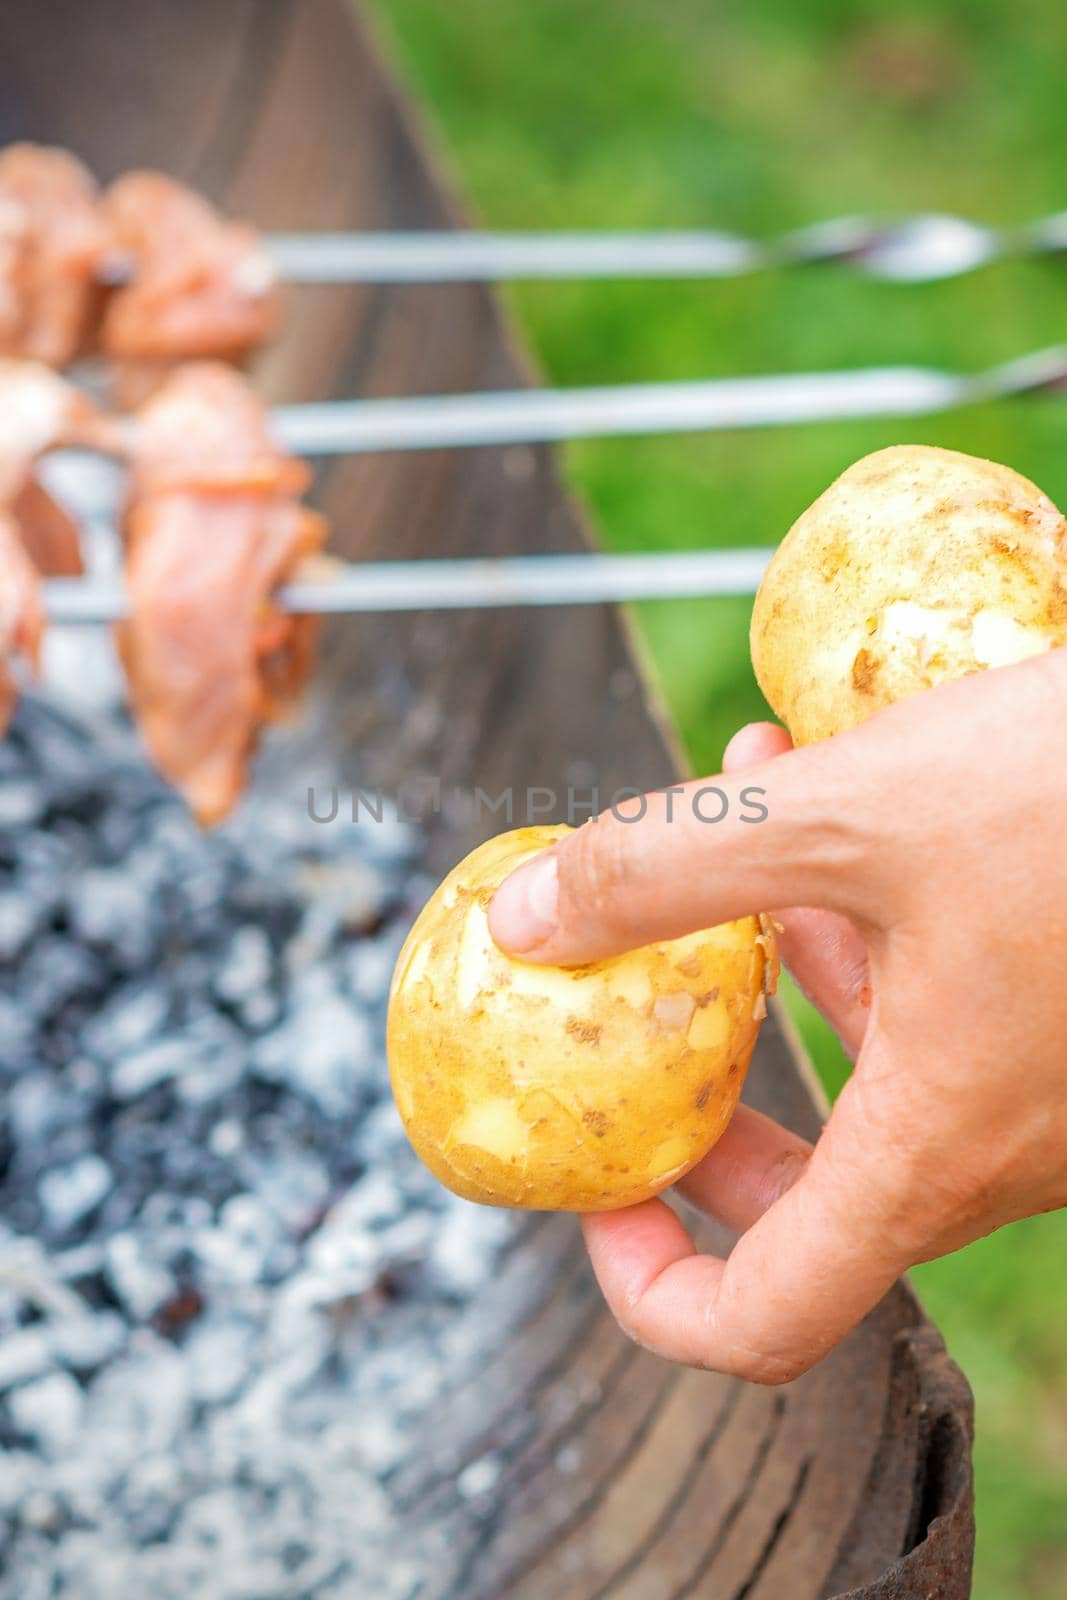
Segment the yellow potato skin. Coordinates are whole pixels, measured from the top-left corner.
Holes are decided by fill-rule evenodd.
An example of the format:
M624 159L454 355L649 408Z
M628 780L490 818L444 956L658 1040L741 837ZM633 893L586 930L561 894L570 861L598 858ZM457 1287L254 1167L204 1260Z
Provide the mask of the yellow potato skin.
M1067 642L1067 594L1061 584L1067 557L1067 525L1058 509L1036 486L1010 468L941 448L899 445L865 457L846 471L796 522L773 557L756 597L751 624L751 658L762 692L797 744L806 744L856 725L877 710L940 682L1024 659Z
M572 1211L610 1210L646 1199L686 1173L721 1136L735 1108L765 1006L763 995L773 956L771 939L754 917L579 968L540 967L510 959L491 940L486 913L495 888L522 862L571 830L556 826L524 828L495 837L472 852L440 885L414 924L398 959L390 997L387 1042L394 1096L415 1151L445 1186L468 1199L499 1206Z

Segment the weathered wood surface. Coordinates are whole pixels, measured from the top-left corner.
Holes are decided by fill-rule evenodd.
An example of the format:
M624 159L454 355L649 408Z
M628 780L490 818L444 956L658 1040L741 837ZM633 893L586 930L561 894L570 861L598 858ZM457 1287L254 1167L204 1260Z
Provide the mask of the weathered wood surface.
M968 1595L972 1540L969 1390L905 1285L898 1286L834 1356L808 1377L775 1392L667 1366L629 1346L601 1309L571 1218L532 1218L471 1323L498 1327L495 1355L469 1365L459 1327L454 1390L427 1424L425 1454L395 1487L416 1541L436 1550L434 1600L683 1600L814 1600L847 1592L877 1600ZM32 137L73 147L104 177L134 165L163 166L268 229L445 226L462 223L405 105L346 0L9 0L0 10L0 139ZM420 773L462 786L654 785L674 778L677 761L631 657L619 615L605 609L368 618L332 625L312 715L268 768L302 806L307 784L332 778L388 787ZM490 293L473 287L311 289L291 296L286 336L257 369L271 396L284 400L505 387L530 380ZM543 448L350 458L322 467L314 496L336 525L335 549L351 558L581 549L587 536ZM749 1083L751 1101L809 1134L819 1118L801 1058L774 1017L765 1028ZM434 864L445 866L494 822L438 819L431 838ZM491 1449L503 1467L495 1486L471 1501L457 1491L456 1472Z

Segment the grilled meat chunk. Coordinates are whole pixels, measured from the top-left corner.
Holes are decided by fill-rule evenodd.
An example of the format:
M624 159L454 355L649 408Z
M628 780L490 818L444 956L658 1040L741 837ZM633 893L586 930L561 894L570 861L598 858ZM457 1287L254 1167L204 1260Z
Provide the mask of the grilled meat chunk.
M125 368L127 394L131 376L144 385L160 378L174 362L210 358L239 362L278 330L279 298L274 266L253 228L224 220L205 200L171 178L156 172L133 172L116 180L105 193L103 207L115 247L127 260L129 281L114 291L106 304L100 331L101 352Z
M57 368L69 363L84 345L98 302L98 282L110 248L110 229L100 210L97 184L82 163L63 150L20 142L0 151L0 355L26 357Z
M203 363L180 368L138 414L131 429L131 489L126 521L126 576L133 614L117 631L133 708L152 759L205 825L223 818L239 798L262 722L284 715L294 704L313 666L315 620L285 616L271 602L271 591L322 546L326 525L297 501L309 478L305 465L285 455L270 437L266 409L239 374L222 364Z

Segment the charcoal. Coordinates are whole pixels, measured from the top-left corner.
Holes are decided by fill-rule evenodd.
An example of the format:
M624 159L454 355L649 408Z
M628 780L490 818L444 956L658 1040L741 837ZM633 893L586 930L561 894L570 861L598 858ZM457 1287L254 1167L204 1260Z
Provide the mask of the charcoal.
M12 865L10 877L11 886L37 915L42 926L50 919L62 904L67 876L75 860L75 854L69 838L60 830L48 831L33 829L5 835L0 831L0 842L9 846Z
M131 1100L174 1078L189 1062L190 1052L188 1044L182 1037L172 1035L120 1056L110 1073L109 1086L112 1094L121 1100Z
M270 942L264 931L254 923L238 927L228 944L222 963L215 975L213 987L220 1000L231 1005L246 1001L267 988L272 976L272 952Z
M57 1074L29 1069L22 1073L6 1093L6 1113L16 1145L21 1148L42 1148L49 1137L69 1119L72 1108Z
M10 891L0 891L0 962L11 962L23 951L44 920L42 907L24 895L18 895Z
M38 779L41 799L50 791L61 797L65 804L80 803L100 785L102 774L101 765L91 742L87 741L76 723L55 712L42 700L23 701L17 709L11 730L11 744L23 754L22 772L23 780Z
M6 1399L7 1410L16 1430L34 1440L46 1457L55 1457L70 1447L80 1426L83 1409L82 1391L73 1378L63 1372L55 1371L16 1388Z
M176 1282L169 1272L146 1254L139 1239L129 1232L114 1233L108 1240L105 1248L106 1274L107 1282L131 1324L148 1321L176 1292Z
M83 1030L82 1043L88 1053L107 1060L131 1052L146 1044L164 1028L169 1008L169 997L165 987L153 980L143 985L122 986L112 1000L95 1014Z
M45 1334L52 1357L80 1377L85 1378L105 1365L125 1348L128 1330L125 1321L116 1312L103 1312L50 1320Z
M54 1361L46 1334L36 1325L6 1333L0 1343L0 1394L25 1381L38 1378L48 1373Z
M278 997L274 992L264 990L253 993L241 1002L238 1008L238 1017L245 1030L251 1033L260 1033L274 1026L279 1020L282 1013L282 1007Z
M368 1007L374 1007L386 1000L400 941L395 936L361 939L351 947L344 968L345 978L349 991L357 1001Z
M250 795L227 823L205 835L144 763L129 724L113 710L94 714L92 728L39 702L24 701L0 758L0 1600L152 1594L155 1600L348 1600L357 1595L413 1600L441 1554L419 1544L393 1510L388 1484L421 1442L419 1418L448 1385L450 1349L476 1356L478 1320L461 1340L455 1318L491 1279L514 1224L446 1195L412 1156L390 1095L384 1059L385 1004L394 957L428 886L418 867L418 835L395 814L325 827L307 817L305 793ZM479 1508L492 1502L500 1462L486 1456L468 1468L458 1491Z
M106 966L92 949L64 935L49 933L34 942L19 968L17 987L18 1000L35 1019L53 1019L70 1001L88 998L99 991L107 977Z
M153 909L151 901L129 872L120 865L113 867L91 867L85 870L73 884L68 900L68 918L74 935L91 948L101 949L118 958L124 965L133 966L146 960L154 948L152 939Z
M0 829L23 827L38 822L44 815L47 805L45 789L34 781L11 778L0 784Z
M46 1493L37 1492L26 1495L19 1507L19 1519L23 1527L37 1533L48 1535L57 1532L64 1520L62 1503L53 1496Z
M317 966L303 974L293 985L291 1008L286 1020L261 1040L255 1051L255 1069L269 1080L289 1082L327 1116L340 1115L359 1098L372 1058L372 1041L367 1019L344 998L327 972Z
M186 1347L193 1397L204 1404L218 1405L234 1397L247 1382L250 1365L254 1358L255 1332L250 1323L231 1318L202 1325L190 1336Z
M475 1293L484 1280L484 1263L495 1256L506 1241L511 1228L511 1219L506 1213L474 1205L461 1199L449 1196L449 1202L435 1235L430 1273L436 1287L443 1293L460 1302Z
M101 1203L110 1190L114 1181L110 1168L98 1154L90 1152L68 1166L52 1168L43 1175L38 1186L38 1197L46 1227L55 1234L64 1234L88 1217Z

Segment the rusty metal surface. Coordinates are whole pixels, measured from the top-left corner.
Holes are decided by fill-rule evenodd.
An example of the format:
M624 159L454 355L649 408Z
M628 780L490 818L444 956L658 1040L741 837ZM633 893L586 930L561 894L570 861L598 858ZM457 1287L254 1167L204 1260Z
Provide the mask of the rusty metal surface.
M395 1487L415 1536L435 1541L440 1555L429 1600L685 1600L816 1600L846 1593L854 1600L965 1600L972 1550L969 1390L906 1285L899 1285L818 1370L776 1392L665 1365L625 1342L602 1309L571 1218L532 1218L474 1317L496 1332L493 1356L456 1371L452 1391L426 1425L425 1451ZM0 140L24 136L69 144L106 176L130 165L160 164L271 230L446 227L463 220L353 9L342 0L54 0L9 0L0 13ZM319 776L388 787L423 773L456 785L654 785L674 778L679 761L631 656L621 619L607 607L580 611L421 614L332 625L313 707L274 761L272 782L292 786L295 804ZM260 361L259 376L276 401L520 386L530 373L484 287L370 287L294 291L284 339ZM543 447L340 459L319 471L315 497L344 533L336 548L347 559L584 549L588 536ZM764 1030L747 1093L753 1103L809 1134L820 1117L809 1074L776 1015ZM493 821L439 817L430 839L434 866L447 866ZM491 1445L503 1466L497 1486L474 1504L457 1492L456 1473Z

